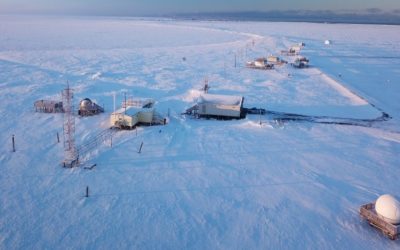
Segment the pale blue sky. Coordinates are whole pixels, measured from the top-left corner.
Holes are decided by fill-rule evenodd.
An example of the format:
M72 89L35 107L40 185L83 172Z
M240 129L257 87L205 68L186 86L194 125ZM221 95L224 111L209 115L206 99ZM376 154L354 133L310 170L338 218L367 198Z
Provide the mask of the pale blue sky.
M209 12L256 11L287 10L361 10L376 8L386 11L400 10L400 0L296 0L0 0L0 13L34 13L57 14L68 14L109 15L140 15L163 14L197 12Z

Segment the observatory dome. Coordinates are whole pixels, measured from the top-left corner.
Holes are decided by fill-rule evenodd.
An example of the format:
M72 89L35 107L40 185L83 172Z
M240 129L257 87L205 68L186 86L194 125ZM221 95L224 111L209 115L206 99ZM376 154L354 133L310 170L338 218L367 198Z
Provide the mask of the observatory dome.
M84 98L86 99L81 100L80 105L80 110L86 110L90 109L92 105L92 101L88 98Z
M400 222L400 202L398 201L392 196L388 194L387 194L380 196L376 201L375 205L375 209L378 215L386 221L392 224L399 224Z

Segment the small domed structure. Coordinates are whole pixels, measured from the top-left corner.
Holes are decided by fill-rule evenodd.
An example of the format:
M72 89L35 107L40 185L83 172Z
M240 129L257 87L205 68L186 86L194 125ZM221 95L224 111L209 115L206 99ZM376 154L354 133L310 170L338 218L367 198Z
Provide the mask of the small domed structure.
M329 40L325 40L324 44L326 45L330 45L331 43L331 41Z
M80 110L90 110L92 107L92 101L88 98L84 98L86 99L81 100L80 105Z
M79 107L78 114L82 116L88 116L98 114L102 112L104 112L104 108L100 107L100 106L93 102L88 98L85 98L80 101Z
M387 222L391 223L392 224L400 224L400 202L398 201L392 196L388 194L387 194L380 196L376 201L375 205L375 209L379 217L380 217Z

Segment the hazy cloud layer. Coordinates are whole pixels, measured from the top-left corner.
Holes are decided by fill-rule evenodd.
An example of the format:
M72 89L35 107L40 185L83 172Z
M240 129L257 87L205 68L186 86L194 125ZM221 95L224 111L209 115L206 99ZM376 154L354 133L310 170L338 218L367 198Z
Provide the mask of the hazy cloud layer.
M400 24L400 0L338 0L334 1L314 0L246 0L162 0L0 0L0 14L42 14L59 15L134 16L157 16L202 19L260 20L295 21L328 22L374 23Z
M62 14L95 15L116 15L120 16L141 15L163 15L177 13L221 12L263 11L261 12L274 11L303 10L317 11L320 10L330 10L332 11L347 10L357 11L361 9L368 10L373 14L380 10L387 12L396 9L400 9L400 4L399 0L332 0L282 0L278 1L274 0L172 0L0 0L0 13L19 13L42 14Z
M314 22L323 22L346 23L360 23L383 24L400 24L400 10L386 11L379 9L366 9L368 10L353 11L345 10L337 11L325 10L319 11L299 10L256 12L218 12L177 14L176 18L199 19L228 20L259 21L291 21Z

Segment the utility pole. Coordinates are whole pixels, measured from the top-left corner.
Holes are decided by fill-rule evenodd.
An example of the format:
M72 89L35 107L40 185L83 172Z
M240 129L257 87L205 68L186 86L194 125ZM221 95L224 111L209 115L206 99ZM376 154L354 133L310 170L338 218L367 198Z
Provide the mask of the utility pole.
M117 93L113 92L113 110L115 114L116 108L116 94Z
M114 123L116 119L116 92L113 92L113 103L114 117Z
M204 88L203 89L204 93L208 93L209 86L208 83L208 79L206 76L205 81Z
M12 144L13 152L16 152L15 147L15 137L13 133L12 138Z
M125 110L124 115L126 115L127 103L126 96L126 92L124 92L124 104Z
M142 142L139 149L138 153L140 154L143 146L143 142Z

